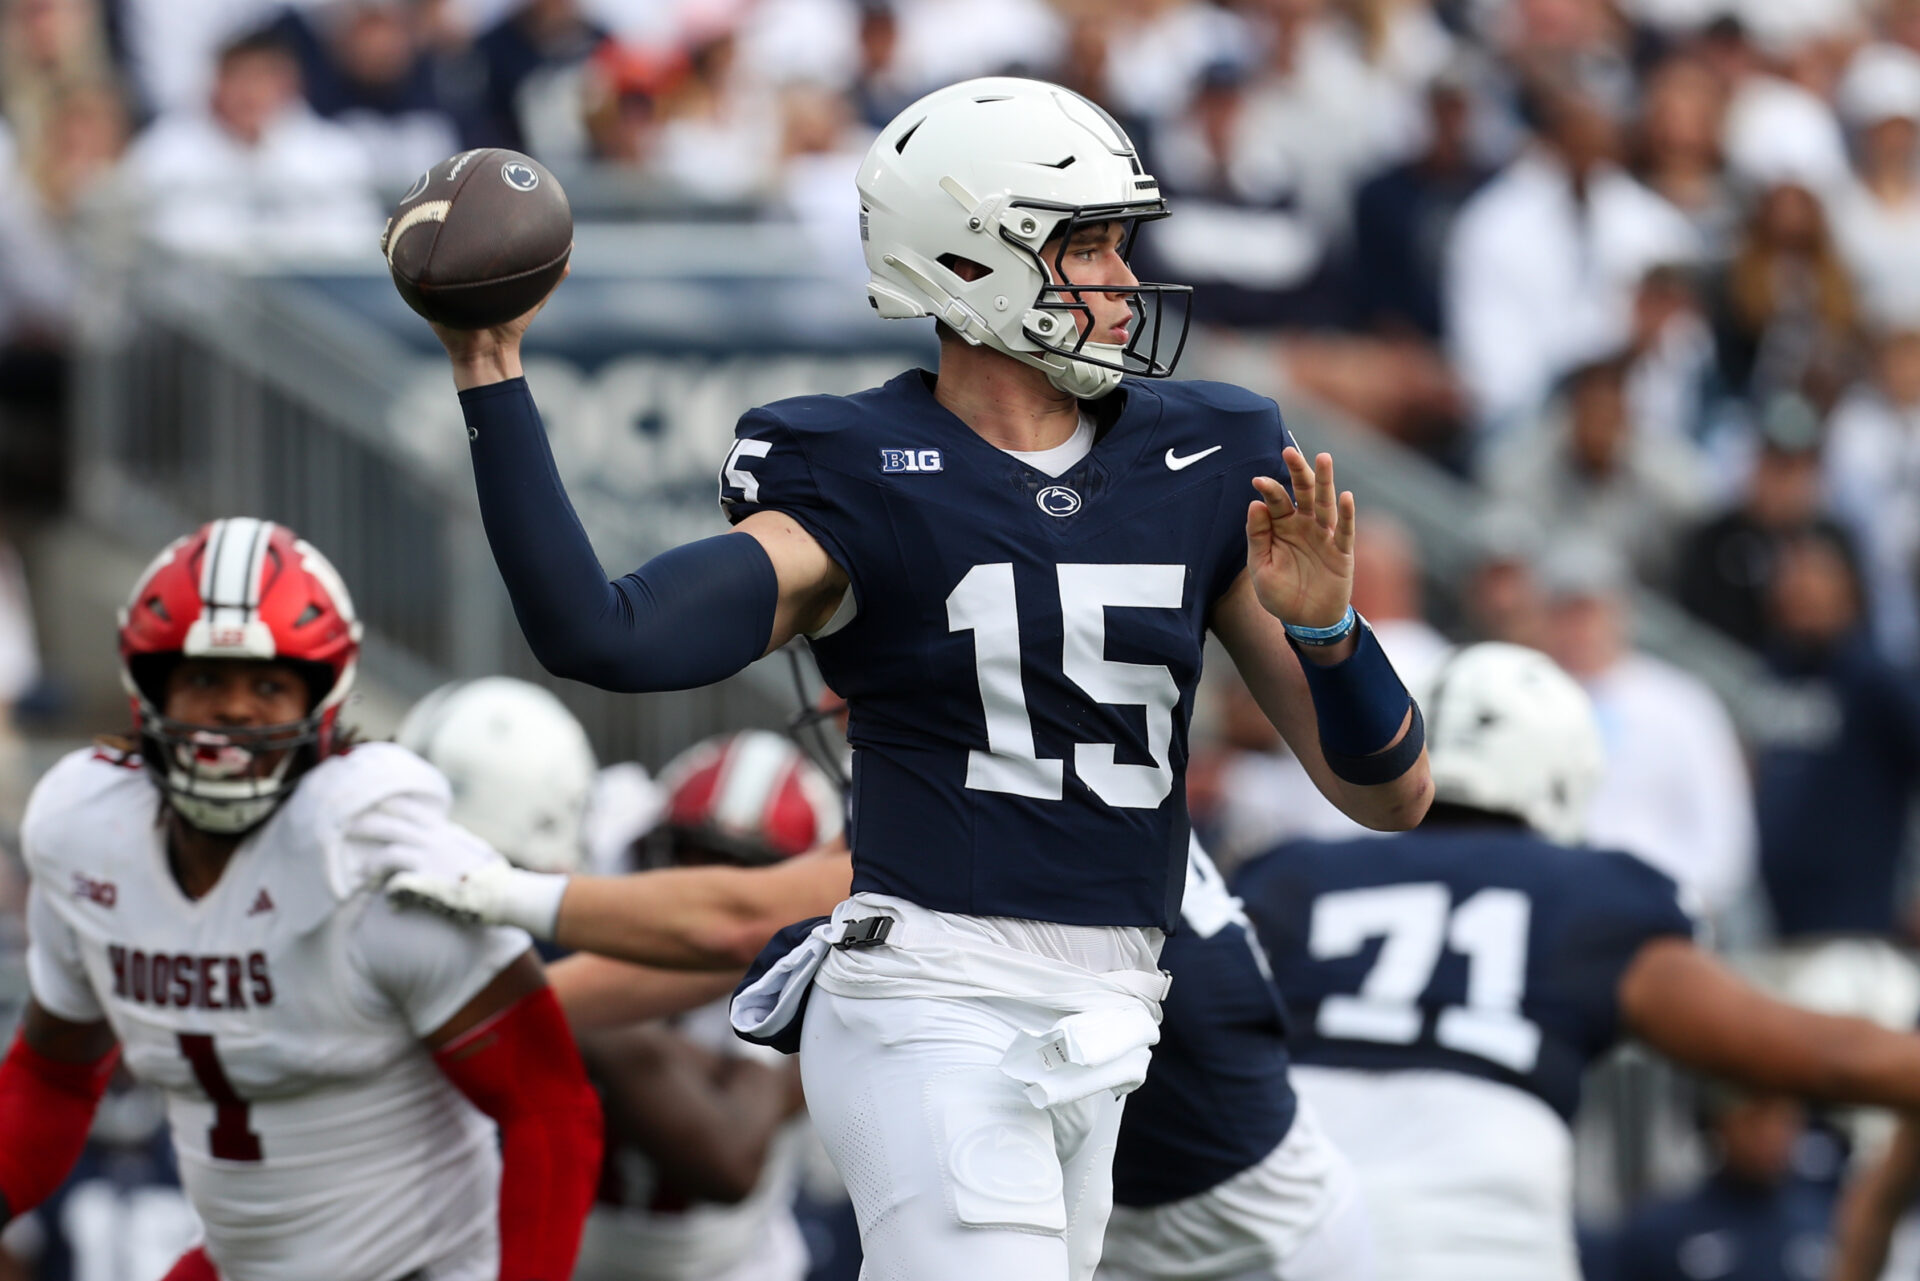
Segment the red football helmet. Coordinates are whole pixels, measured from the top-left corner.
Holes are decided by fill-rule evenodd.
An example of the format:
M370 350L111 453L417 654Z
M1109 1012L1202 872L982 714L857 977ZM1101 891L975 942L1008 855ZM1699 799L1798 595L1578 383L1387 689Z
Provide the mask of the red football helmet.
M326 558L287 527L250 517L214 521L167 547L142 574L119 618L120 671L142 742L142 754L176 812L203 831L243 833L266 819L289 792L299 773L334 750L338 712L353 684L362 630L343 582ZM167 674L183 657L275 661L300 669L312 697L308 715L298 722L247 730L188 724L170 719L162 712ZM257 777L251 768L257 755L279 752L279 762Z
M722 862L745 866L768 865L804 852L838 836L843 827L841 795L825 775L790 739L769 730L751 730L701 741L669 762L658 780L666 798L663 820L643 842L649 861L657 863Z

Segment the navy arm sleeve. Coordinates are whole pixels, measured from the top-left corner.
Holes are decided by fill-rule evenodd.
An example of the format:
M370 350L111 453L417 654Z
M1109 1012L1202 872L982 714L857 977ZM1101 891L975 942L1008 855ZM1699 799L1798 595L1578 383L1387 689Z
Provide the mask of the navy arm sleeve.
M777 576L765 549L749 534L725 534L672 549L616 582L608 582L564 489L537 409L524 378L461 391L484 529L523 632L538 661L554 675L621 692L694 688L732 676L760 657L771 635L779 591Z

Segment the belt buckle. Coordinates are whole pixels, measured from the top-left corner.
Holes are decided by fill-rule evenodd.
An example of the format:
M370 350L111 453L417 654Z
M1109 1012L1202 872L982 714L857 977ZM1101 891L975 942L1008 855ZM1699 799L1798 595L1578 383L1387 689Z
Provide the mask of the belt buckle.
M878 915L849 922L846 934L834 946L841 949L878 946L886 941L894 923L894 917Z

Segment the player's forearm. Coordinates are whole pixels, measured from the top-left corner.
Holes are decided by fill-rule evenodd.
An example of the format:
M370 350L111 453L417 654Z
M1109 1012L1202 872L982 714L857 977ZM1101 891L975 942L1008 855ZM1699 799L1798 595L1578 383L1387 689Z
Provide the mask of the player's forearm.
M1217 605L1212 625L1253 696L1326 797L1355 821L1375 830L1405 830L1418 824L1431 802L1432 786L1424 745L1424 725L1412 700L1369 631L1356 631L1346 657L1329 663L1321 652L1298 654L1278 621L1261 606L1244 576Z
M601 1109L556 999L544 985L434 1051L434 1062L461 1093L499 1126L502 1161L499 1197L500 1281L546 1281L571 1276L584 1222L597 1186L604 1132Z
M758 540L726 534L670 550L616 582L609 582L564 489L538 412L524 379L478 385L461 394L484 529L523 632L540 663L555 675L622 692L693 688L715 682L741 670L764 653L781 591L772 562Z
M78 1061L50 1057L33 1037L38 1006L32 1005L25 1028L15 1038L0 1067L0 1212L0 1223L36 1207L58 1188L81 1154L94 1114L120 1055L109 1034L106 1049L97 1059ZM92 1029L95 1025L62 1024L66 1027Z
M771 931L759 933L762 924L750 900L734 882L754 874L738 868L670 869L619 877L572 877L561 900L552 937L564 947L638 964L688 970L734 970L748 964Z
M1886 1029L1863 1019L1819 1014L1774 999L1758 991L1688 939L1668 938L1645 943L1621 978L1619 994L1623 1023L1636 1037L1685 1066L1757 1089L1823 1101L1883 1106L1908 1111L1920 1110L1920 1036Z
M792 1111L785 1070L740 1061L724 1062L717 1055L657 1026L625 1029L594 1039L588 1049L589 1060L606 1096L610 1133L616 1144L643 1150L658 1168L663 1183L696 1200L733 1204L746 1198L758 1184L774 1135Z
M690 1010L725 995L738 979L733 970L709 972L669 971L582 952L548 965L546 975L576 1035Z
M1433 787L1427 755L1423 749L1406 772L1384 783L1365 786L1339 779L1340 796L1336 803L1348 816L1369 829L1383 832L1406 831L1418 825L1424 817L1433 799Z
M1849 1182L1835 1211L1833 1256L1826 1281L1875 1281L1884 1271L1892 1232L1911 1201L1920 1176L1920 1136L1916 1135L1914 1120L1904 1119L1887 1154Z
M828 913L850 891L851 859L839 852L806 855L763 870L715 867L669 869L618 877L571 877L561 900L552 937L564 946L635 963L680 969L730 970L746 967L775 932L794 921Z

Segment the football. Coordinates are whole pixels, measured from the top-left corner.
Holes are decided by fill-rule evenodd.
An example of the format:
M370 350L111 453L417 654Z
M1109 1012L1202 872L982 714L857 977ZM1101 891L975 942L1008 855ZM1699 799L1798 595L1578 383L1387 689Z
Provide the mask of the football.
M507 149L485 148L458 153L423 174L398 204L382 235L382 250L401 296L423 318L455 328L478 329L500 324L528 311L556 285L566 269L573 243L573 219L565 193L548 169L528 156Z

